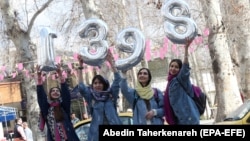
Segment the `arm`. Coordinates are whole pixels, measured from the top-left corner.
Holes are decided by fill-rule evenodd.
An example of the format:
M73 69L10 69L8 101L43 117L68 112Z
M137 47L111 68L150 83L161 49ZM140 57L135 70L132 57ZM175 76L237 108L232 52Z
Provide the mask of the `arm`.
M177 78L179 82L179 84L180 82L182 86L185 87L186 90L190 92L188 93L193 93L192 91L192 87L191 87L192 85L190 79L190 71L191 69L189 65L188 56L188 49L193 40L192 40L188 38L186 38L185 50L184 54L184 58L183 65L178 76L177 77Z
M47 96L45 91L42 85L37 85L37 98L38 102L41 112L43 115L47 115L49 106L47 99Z
M114 78L113 82L111 86L111 92L112 96L114 99L118 99L119 91L120 91L120 87L119 82L121 81L121 77L119 73L117 72L114 73Z
M40 66L37 65L36 67L37 77L37 85L43 85L42 74L40 67Z
M62 99L62 103L61 103L64 110L69 116L70 114L71 99L70 92L67 84L65 83L61 83L61 88L62 94L61 95Z
M190 81L189 78L190 74L190 70L191 68L189 67L188 54L188 49L193 40L189 39L190 38L186 38L186 42L185 47L184 56L183 65L180 71L180 72L177 77L178 77L178 80L185 83L185 82Z
M126 99L130 104L132 107L135 97L135 89L133 89L129 87L128 86L126 74L126 72L122 72L121 77L122 75L122 78L119 84L120 86L121 92Z
M186 64L190 63L188 61L188 49L193 40L191 40L188 38L186 38L186 42L185 46L184 57L183 63Z
M17 129L20 134L21 135L23 140L26 141L27 139L26 135L24 131L23 127L19 126Z
M164 115L164 108L163 110L164 106L164 100L163 93L159 90L157 88L158 96L158 105L159 105L157 109L153 109L156 110L154 112L154 116L159 117L163 117Z
M91 94L88 88L83 82L83 72L82 74L84 60L83 60L82 56L78 54L77 58L78 58L79 65L78 70L79 70L78 73L78 86L80 94L81 94L89 104L91 97L90 94L91 96Z
M47 111L49 107L49 105L47 101L47 95L43 87L42 72L40 70L40 66L38 66L36 67L37 71L37 90L36 88L37 92L37 100L42 114L43 112L43 115L47 115L47 112L49 111Z
M70 92L68 86L66 82L66 80L65 76L62 75L62 71L61 64L59 64L57 65L57 69L56 71L58 75L58 79L59 79L61 86L61 91L62 103L61 103L64 110L69 116L70 114L70 109L71 99Z
M152 119L155 115L155 117L162 118L164 115L164 108L163 110L164 106L164 100L163 95L161 91L157 89L153 90L155 91L155 94L153 94L158 96L157 97L156 99L155 96L154 97L155 100L157 104L157 107L152 107L152 108L148 113L147 111L146 118L148 119Z
M109 63L111 66L111 68L114 73L118 72L117 68L115 67L115 63L113 55L109 49L108 52L106 59Z
M79 65L78 70L79 70L78 73L78 83L84 82L83 81L83 76L82 72L83 68L83 60L82 56L78 54L77 58L78 58Z
M115 63L113 55L109 49L108 52L106 59L109 63L111 66L111 70L112 70L114 74L114 78L111 88L111 93L114 99L117 99L118 98L119 90L120 86L119 85L120 80L121 82L121 77L119 73L118 72L117 68L115 67Z

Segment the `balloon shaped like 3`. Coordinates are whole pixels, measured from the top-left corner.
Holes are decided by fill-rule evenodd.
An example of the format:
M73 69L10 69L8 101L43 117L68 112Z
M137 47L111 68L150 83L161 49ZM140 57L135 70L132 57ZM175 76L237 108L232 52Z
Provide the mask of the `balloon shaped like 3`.
M41 67L41 71L45 71L47 72L56 70L57 66L56 68L55 57L55 53L53 43L53 39L56 38L57 38L57 36L50 28L46 27L45 27L40 30L41 41L42 47L40 48L38 48L38 63Z
M185 1L181 0L166 0L161 10L163 17L164 15L165 20L164 25L164 29L167 37L173 42L179 44L185 44L186 41L185 38L194 39L197 34L197 26L195 22L190 18L189 6L188 5Z
M123 30L117 35L116 44L116 46L119 50L123 52L129 53L132 54L128 57L124 59L118 59L115 63L116 66L118 70L124 71L128 70L139 63L142 59L144 55L145 51L145 38L141 31L135 28L127 28Z
M108 44L106 40L108 29L106 23L99 19L92 18L87 20L80 26L79 36L82 38L87 38L89 42L89 45L87 46L82 47L80 50L80 56L81 54L83 58L85 63L92 66L98 66L100 67L101 65L105 60L107 54L108 48Z

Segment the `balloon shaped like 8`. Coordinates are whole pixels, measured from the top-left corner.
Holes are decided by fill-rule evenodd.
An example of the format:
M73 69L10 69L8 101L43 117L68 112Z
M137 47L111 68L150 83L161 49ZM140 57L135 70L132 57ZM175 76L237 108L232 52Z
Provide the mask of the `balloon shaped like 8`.
M179 44L185 44L186 40L185 41L186 38L193 39L197 34L197 26L195 22L190 18L189 6L188 5L185 1L181 0L166 0L161 10L163 16L165 20L164 25L164 30L166 34L167 37L173 42Z
M41 67L41 71L47 71L45 72L53 71L57 69L55 61L55 53L53 43L53 39L58 37L57 36L56 33L52 32L51 28L45 27L40 30L41 41L42 47L38 48L37 52L38 56L38 63Z
M145 51L145 38L141 31L135 28L131 27L130 27L123 30L119 33L118 33L116 41L116 46L120 51L131 54L130 55L130 56L124 59L120 59L116 60L115 65L116 66L118 70L125 71L129 70L131 68L139 63L143 58Z
M95 18L92 18L85 21L84 22L80 27L79 35L81 38L88 39L88 46L83 46L80 50L80 56L81 54L83 58L85 63L92 66L99 66L99 68L104 61L107 54L108 48L108 44L106 40L108 29L106 23L99 19Z

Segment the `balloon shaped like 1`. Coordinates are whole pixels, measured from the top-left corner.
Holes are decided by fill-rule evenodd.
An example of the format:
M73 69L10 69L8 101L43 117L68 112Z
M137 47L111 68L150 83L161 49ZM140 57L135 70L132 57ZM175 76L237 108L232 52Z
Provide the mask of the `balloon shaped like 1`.
M38 63L41 67L41 71L47 71L45 72L53 71L57 69L55 61L55 54L53 42L53 39L58 37L57 36L56 33L52 32L50 28L46 27L45 27L40 30L41 41L42 47L40 48L38 48L38 53L37 51L38 57Z
M80 27L79 35L81 38L88 39L88 46L83 46L80 50L80 55L82 55L84 62L85 63L92 66L98 66L100 67L101 65L105 60L107 54L108 48L108 44L106 40L108 29L106 23L99 19L93 18L86 20Z
M115 63L117 69L122 71L126 71L130 69L136 65L143 59L145 51L145 38L141 31L135 28L131 28L131 27L123 30L119 33L118 33L116 41L116 47L121 51L127 53L129 53L129 57L128 57L124 59L118 59Z
M196 37L194 36L197 36L197 26L195 22L190 18L189 6L188 5L185 1L181 0L166 0L161 10L163 16L165 20L164 25L164 30L166 34L167 37L173 42L179 44L185 44L186 42L186 38L192 39Z

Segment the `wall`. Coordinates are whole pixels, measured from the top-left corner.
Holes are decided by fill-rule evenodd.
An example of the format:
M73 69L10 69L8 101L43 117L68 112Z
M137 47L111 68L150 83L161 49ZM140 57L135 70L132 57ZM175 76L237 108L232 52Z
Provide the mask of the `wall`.
M0 83L0 104L5 104L10 103L21 102L22 98L21 97L20 85L20 81L15 81L17 82L4 82Z

